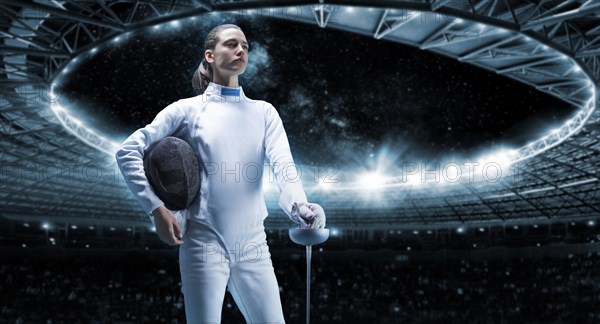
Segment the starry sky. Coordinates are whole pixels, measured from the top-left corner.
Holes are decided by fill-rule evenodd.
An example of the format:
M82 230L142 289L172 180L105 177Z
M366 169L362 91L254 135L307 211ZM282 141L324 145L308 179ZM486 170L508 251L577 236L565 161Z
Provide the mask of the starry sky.
M250 44L250 62L240 81L248 98L267 100L277 108L283 120L296 162L307 164L333 163L368 167L375 156L386 155L397 161L436 161L452 156L471 157L482 151L501 146L517 148L557 126L574 113L574 108L551 96L512 80L449 58L400 44L316 26L260 17L252 18L220 15L217 21L205 18L183 23L176 28L168 24L132 33L118 43L99 49L95 55L85 60L63 79L58 89L85 122L120 141L136 129L148 124L160 110L176 100L195 95L190 80L202 57L204 38L209 30L220 23L235 23L243 29Z

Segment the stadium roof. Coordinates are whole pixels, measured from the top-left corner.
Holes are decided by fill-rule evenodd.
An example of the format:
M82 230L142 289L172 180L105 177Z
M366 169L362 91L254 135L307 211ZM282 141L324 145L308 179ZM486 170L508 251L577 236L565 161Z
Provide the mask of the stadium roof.
M600 161L600 129L596 90L600 79L600 4L596 1L503 1L487 0L452 1L288 1L20 1L5 0L0 5L0 32L2 36L0 71L0 132L0 216L25 220L52 220L69 222L144 223L146 217L122 181L113 160L114 142L97 134L62 110L51 86L73 61L82 59L123 34L167 22L223 11L240 10L241 14L268 16L352 32L411 45L490 70L555 96L578 108L578 113L561 127L509 154L510 163L518 161L518 175L495 181L481 179L441 186L424 184L413 186L393 181L371 193L360 187L328 190L318 187L306 187L310 197L318 197L327 210L329 223L341 226L491 222L588 218L600 215L600 182L596 171ZM288 227L290 223L283 217L269 217L271 226ZM276 193L268 191L269 206L276 212Z

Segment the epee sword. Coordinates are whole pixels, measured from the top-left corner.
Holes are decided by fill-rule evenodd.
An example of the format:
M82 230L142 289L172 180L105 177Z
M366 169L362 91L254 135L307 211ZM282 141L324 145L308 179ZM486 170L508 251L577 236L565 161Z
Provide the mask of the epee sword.
M290 239L295 243L301 245L305 245L306 249L306 266L307 270L306 285L306 323L310 324L310 297L311 273L312 245L323 243L329 238L329 229L293 228L289 230Z

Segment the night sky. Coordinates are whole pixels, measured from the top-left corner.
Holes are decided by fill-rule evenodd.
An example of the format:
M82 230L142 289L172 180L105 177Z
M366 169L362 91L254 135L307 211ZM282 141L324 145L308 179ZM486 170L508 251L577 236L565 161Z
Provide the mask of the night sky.
M471 157L498 145L516 148L559 125L574 112L574 108L553 97L518 82L455 60L407 46L350 33L268 18L238 19L221 15L210 19L200 17L175 29L168 22L159 29L150 28L132 33L119 43L100 48L95 55L86 59L73 71L66 75L57 91L69 99L70 109L76 109L84 121L120 141L136 129L150 122L159 111L176 100L195 95L190 80L201 59L204 37L211 28L222 22L235 23L243 29L250 44L250 63L239 81L248 97L269 101L277 108L283 120L296 162L309 164L328 163L366 167L373 158L383 154L394 156L397 161L420 161L445 159L451 156Z

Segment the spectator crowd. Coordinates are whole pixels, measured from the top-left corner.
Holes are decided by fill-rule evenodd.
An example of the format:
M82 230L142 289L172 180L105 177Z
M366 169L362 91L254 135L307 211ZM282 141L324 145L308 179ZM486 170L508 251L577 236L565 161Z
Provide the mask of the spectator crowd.
M412 262L400 261L366 262L358 256L354 259L331 259L319 257L313 260L312 323L367 323L429 322L560 323L565 322L600 323L600 252L541 259L473 260L460 259ZM185 323L184 297L181 292L179 271L176 256L155 256L148 253L121 257L30 258L14 257L4 260L0 268L0 323ZM274 258L287 323L303 323L305 314L305 261ZM243 318L228 292L223 303L223 323L243 323Z

